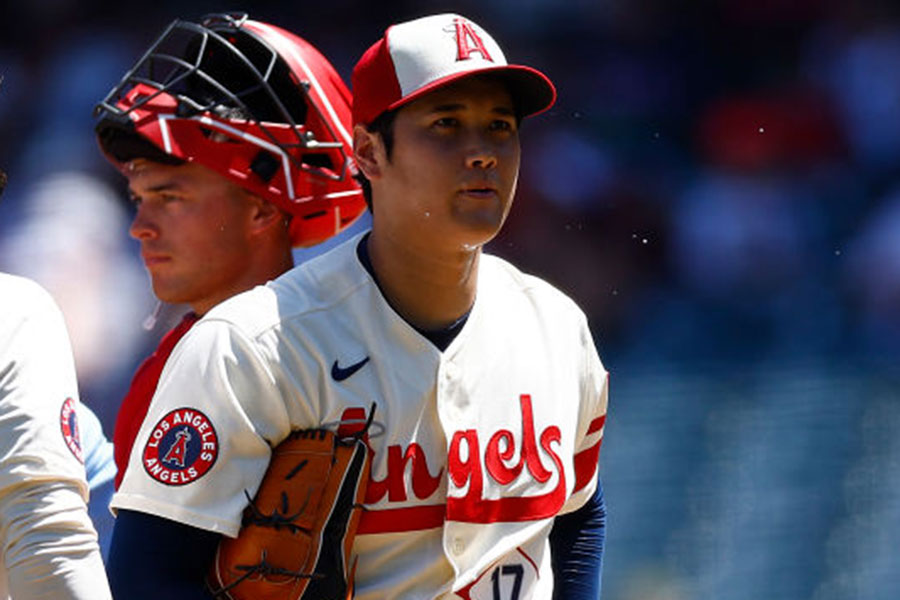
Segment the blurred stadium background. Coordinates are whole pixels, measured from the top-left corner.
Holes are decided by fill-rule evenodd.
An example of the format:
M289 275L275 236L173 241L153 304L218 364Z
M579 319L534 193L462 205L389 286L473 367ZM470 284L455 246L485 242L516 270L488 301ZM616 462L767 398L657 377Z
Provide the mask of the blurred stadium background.
M461 11L494 32L514 61L537 65L553 77L561 94L556 108L523 128L524 159L519 194L508 227L490 248L567 290L589 313L602 358L612 374L610 413L601 467L610 512L604 581L605 600L884 600L900 598L900 104L900 11L893 2L730 0L675 2L664 0L526 0L308 3L263 1L250 5L166 0L143 4L88 0L39 0L6 5L0 20L0 161L10 172L10 185L0 207L0 269L31 276L48 286L63 306L73 337L84 399L101 417L108 433L133 369L183 309L166 306L153 330L141 328L155 305L127 228L124 184L101 159L92 136L92 108L161 29L174 18L242 8L304 36L323 50L348 80L354 61L390 22L441 10Z

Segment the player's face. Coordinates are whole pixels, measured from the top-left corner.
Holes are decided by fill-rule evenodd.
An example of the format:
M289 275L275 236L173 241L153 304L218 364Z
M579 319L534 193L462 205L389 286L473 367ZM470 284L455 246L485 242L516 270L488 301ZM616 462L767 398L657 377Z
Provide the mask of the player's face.
M413 240L417 237L426 244L447 243L453 248L471 249L482 245L496 235L508 214L516 187L520 160L520 147L513 102L505 85L495 79L471 77L428 94L404 107L397 113L394 125L394 144L391 160L385 164L382 178L384 193L375 200L376 221L381 207L386 209L384 216L402 229L399 233Z
M140 242L142 259L150 275L154 292L164 302L188 304L200 314L237 292L246 289L242 280L248 270L252 248L250 231L253 202L246 192L217 173L196 164L170 166L139 159L129 163L124 170L136 211L129 233Z

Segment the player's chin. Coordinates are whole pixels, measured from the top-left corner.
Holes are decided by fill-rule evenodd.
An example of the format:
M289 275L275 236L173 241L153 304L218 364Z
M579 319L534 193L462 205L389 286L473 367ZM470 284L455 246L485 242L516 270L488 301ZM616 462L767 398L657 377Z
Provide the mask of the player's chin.
M499 195L494 195L482 197L458 196L452 208L451 214L455 222L459 225L474 232L478 231L486 234L495 235L503 225L508 211L508 203L504 202Z
M151 273L151 284L154 294L158 300L170 304L176 304L187 303L191 297L191 293L185 289L185 287L172 278L157 274Z
M471 250L480 247L489 242L498 234L502 226L502 219L470 219L462 221L456 221L457 225L454 238L460 248L464 250Z

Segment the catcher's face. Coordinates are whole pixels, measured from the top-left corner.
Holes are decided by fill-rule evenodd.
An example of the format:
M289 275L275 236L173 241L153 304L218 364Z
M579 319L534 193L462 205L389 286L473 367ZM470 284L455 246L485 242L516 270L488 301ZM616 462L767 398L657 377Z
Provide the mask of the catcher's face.
M136 209L129 233L141 243L141 256L150 275L155 295L164 302L189 304L197 314L202 314L223 300L258 283L252 270L255 235L258 231L258 212L264 201L250 194L215 172L195 164L173 166L137 159L126 164L123 172L129 181L129 190Z
M372 178L376 227L383 232L391 230L412 246L432 247L439 243L451 250L478 248L495 236L509 212L516 186L520 160L519 137L513 102L505 85L492 78L470 77L427 94L399 110L394 125L394 144L390 161L381 150L376 174Z

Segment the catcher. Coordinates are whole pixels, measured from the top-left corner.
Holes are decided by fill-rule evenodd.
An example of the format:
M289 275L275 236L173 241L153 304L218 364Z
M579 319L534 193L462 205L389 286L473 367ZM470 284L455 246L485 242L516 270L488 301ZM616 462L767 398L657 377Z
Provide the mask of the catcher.
M347 228L365 209L350 154L350 94L330 63L306 41L275 26L247 19L245 14L207 16L202 22L174 21L97 107L97 138L105 155L127 180L136 212L129 232L137 240L156 295L163 302L188 306L190 310L137 371L117 417L114 440L118 488L128 469L128 459L169 353L199 318L222 300L280 275L293 266L292 247L314 245ZM154 507L127 503L118 512L109 568L116 597L197 597L204 594L204 578L222 537L217 529L188 537L178 523L152 517ZM167 450L159 455L156 476L167 485L178 485L200 477L212 443L205 432L186 427L160 442ZM330 529L321 544L317 539L313 554L329 555L334 545ZM223 545L219 557L236 557L240 566L244 557ZM257 515L272 514L261 492ZM335 440L335 457L340 460L347 441ZM245 585L229 586L228 593L239 597ZM311 513L310 503L300 518L305 528ZM351 460L358 477L365 481L365 470ZM319 589L328 582L315 578L309 582ZM262 569L276 559L270 553L265 564L257 557ZM241 570L235 572L249 583L253 577ZM318 463L310 459L305 475ZM221 561L219 573L231 573Z

